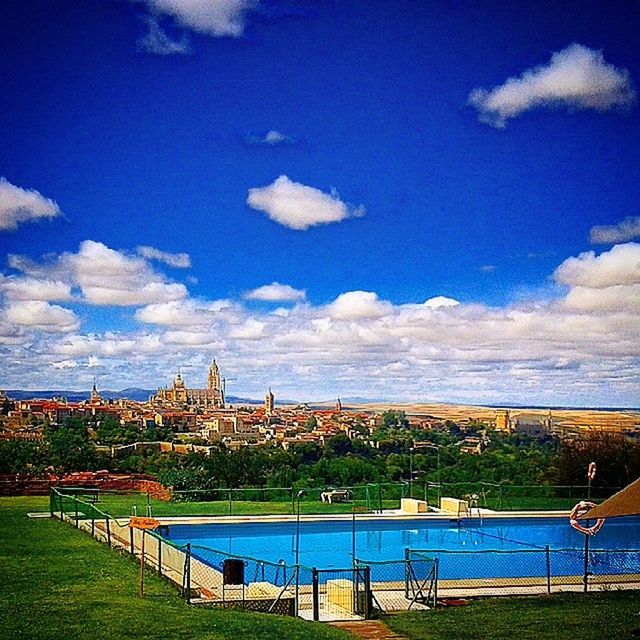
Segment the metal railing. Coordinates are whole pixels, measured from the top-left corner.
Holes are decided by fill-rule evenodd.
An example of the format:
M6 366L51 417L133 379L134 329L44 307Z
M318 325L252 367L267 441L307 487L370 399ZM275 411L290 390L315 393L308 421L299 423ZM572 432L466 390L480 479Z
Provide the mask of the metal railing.
M129 527L129 516L113 516L105 506L110 498L94 491L51 488L50 509L52 515L114 548L120 549L140 558L151 568L174 583L191 603L244 608L287 615L299 615L311 619L368 616L374 608L387 611L435 606L439 598L464 596L551 593L555 591L625 588L640 588L640 549L593 549L587 544L581 549L553 549L548 546L530 546L517 549L495 549L476 551L437 549L406 549L403 559L383 562L357 558L354 551L353 567L342 569L311 568L282 560L272 561L236 555L202 545L178 545L165 537L167 530L143 531ZM357 514L353 511L354 527Z
M344 487L304 488L297 487L267 488L204 489L173 491L171 500L156 499L146 493L107 491L95 489L64 488L65 493L70 494L75 491L86 500L94 503L116 515L128 515L136 510L139 515L221 515L296 514L299 506L301 514L350 513L355 510L373 513L400 509L402 499L408 497L424 500L430 508L437 507L437 495L466 499L477 508L504 511L570 510L578 500L586 499L589 486L516 485L481 482L471 483L419 483L414 481L412 488L407 482L393 483L372 483ZM617 491L617 487L590 487L592 499L598 500L608 497ZM330 501L322 499L330 494L334 495ZM298 502L297 497L301 490L303 494Z

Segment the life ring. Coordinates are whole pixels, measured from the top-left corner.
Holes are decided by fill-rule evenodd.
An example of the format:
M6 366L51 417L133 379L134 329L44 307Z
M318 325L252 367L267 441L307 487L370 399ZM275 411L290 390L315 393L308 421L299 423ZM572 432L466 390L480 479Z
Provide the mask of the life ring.
M596 473L596 464L595 462L591 462L588 468L587 477L589 481L593 481L595 479Z
M604 524L605 520L601 518L597 519L595 524L590 527L586 527L580 524L579 519L587 513L592 508L597 506L594 502L582 501L575 505L570 514L569 519L570 525L575 529L587 535L595 535Z

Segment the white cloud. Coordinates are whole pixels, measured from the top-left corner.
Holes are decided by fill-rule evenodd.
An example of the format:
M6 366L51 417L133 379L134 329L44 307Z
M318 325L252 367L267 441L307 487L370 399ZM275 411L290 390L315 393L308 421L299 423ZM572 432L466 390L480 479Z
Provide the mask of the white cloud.
M231 330L229 334L231 338L234 338L240 340L258 340L262 338L264 334L265 324L266 323L250 318L240 326Z
M52 278L80 288L82 295L82 301L98 305L129 306L139 306L186 298L187 290L184 285L170 282L161 274L153 270L143 258L129 255L112 249L101 243L90 240L82 241L78 253L64 253L57 258L43 264L38 264L20 256L9 255L9 265L33 278L43 280Z
M477 109L481 121L496 127L503 128L509 119L529 110L541 107L566 107L572 109L591 109L602 112L616 108L628 108L634 103L635 93L628 71L624 69L619 69L605 61L601 52L573 43L563 50L553 54L549 63L526 71L518 77L509 78L505 83L490 90L479 88L472 91L469 96L469 103Z
M340 294L327 308L330 317L336 320L353 320L376 319L388 314L391 308L390 303L380 300L375 292L355 291Z
M5 278L0 274L0 289L10 300L29 300L52 301L68 301L72 299L71 288L69 284L59 280L44 280L28 277L17 277L13 276Z
M245 25L246 13L257 6L257 0L144 0L153 13L172 16L180 26L197 32L216 37L238 37L242 35Z
M43 331L47 333L63 333L73 331L79 327L79 323L75 315L72 311L56 305L52 305L44 301L21 301L10 304L4 311L4 318L7 322L35 330Z
M640 325L640 283L630 285L615 285L602 288L593 288L578 286L571 288L566 297L565 304L568 309L584 312L615 312L628 311L637 313Z
M279 131L271 129L265 133L256 134L254 133L247 134L244 138L244 143L251 147L262 147L266 148L270 147L287 146L299 144L299 141Z
M190 256L186 253L169 253L150 246L138 246L136 249L139 255L149 260L155 260L166 264L171 267L178 268L187 268L191 267L191 261Z
M554 275L557 282L568 286L569 290L563 303L564 307L572 311L587 313L614 313L618 314L629 312L640 316L640 244L629 243L615 246L612 249L597 256L594 252L585 252L574 258L567 259L559 266Z
M188 40L184 33L179 41L172 39L160 25L157 19L151 16L146 16L146 21L148 28L148 32L137 41L140 48L151 53L162 55L183 55L191 52Z
M597 255L592 251L583 253L578 256L567 259L558 267L554 275L557 282L564 285L585 287L593 289L598 289L618 285L640 284L640 244L630 243L614 246L610 251Z
M23 189L10 183L4 178L0 178L0 231L13 230L17 228L18 224L24 222L56 217L62 214L60 209L54 201L41 195L38 191Z
M307 293L303 290L296 289L289 285L274 282L269 285L265 285L245 293L243 297L249 300L255 300L273 302L291 302L304 300Z
M281 133L275 130L269 130L265 136L262 141L263 143L271 145L276 145L288 141L288 137Z
M640 216L633 217L629 216L620 223L613 225L594 226L590 231L590 241L594 244L614 244L623 242L627 242L636 238L640 238Z
M454 299L442 296L436 296L424 302L424 306L433 309L452 307L460 306L460 302Z
M394 399L552 404L635 405L640 387L640 341L638 337L640 285L627 275L637 246L629 245L599 255L586 254L567 260L557 269L567 286L566 293L555 287L555 299L544 296L494 308L438 296L421 303L394 304L366 291L345 292L328 304L300 303L278 311L227 301L184 299L149 305L135 312L140 326L129 331L58 335L32 329L50 313L21 313L21 319L34 324L9 325L5 313L0 313L0 344L10 345L0 352L0 362L18 386L36 386L40 380L68 386L79 385L88 372L84 362L99 357L101 375L117 381L118 385L152 387L170 382L177 367L188 367L190 384L199 385L211 358L216 356L226 376L235 377L238 393L259 399L270 384L284 396L310 401L342 394Z
M193 300L183 300L149 305L137 310L135 316L137 320L145 323L169 326L202 326L209 325L216 320L221 318L223 311L231 310L231 303L226 300L220 300L209 302L204 302Z
M354 208L341 200L334 189L329 195L315 188L291 181L286 175L281 175L269 186L249 189L247 204L254 209L264 212L271 219L289 228L296 230L305 230L314 225L327 224L341 221L347 218L365 215L365 208L361 205Z
M155 355L166 347L158 335L146 334L134 334L124 335L106 331L103 335L89 334L85 335L71 334L56 344L52 350L52 354L73 357L81 357L85 356L96 361L98 355L113 359L124 358L124 366L130 366L146 355Z
M65 369L74 369L80 366L78 362L74 360L61 360L63 361L52 362L51 365L53 368L58 370Z
M129 306L150 304L184 298L187 294L186 286L180 284L166 282L163 277L156 273L141 259L128 256L101 243L88 240L81 243L79 253L62 258L72 269L75 280L81 288L84 298L90 303L100 305Z

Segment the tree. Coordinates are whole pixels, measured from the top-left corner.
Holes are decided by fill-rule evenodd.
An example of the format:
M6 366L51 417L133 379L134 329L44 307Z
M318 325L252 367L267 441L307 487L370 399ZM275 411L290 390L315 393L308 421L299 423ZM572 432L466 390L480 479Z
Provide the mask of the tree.
M556 459L552 475L554 482L561 485L587 485L586 473L590 462L596 462L597 472L593 485L598 486L621 487L640 477L640 443L627 439L621 434L596 431L590 434L584 439L575 441L571 440L566 440L561 443L559 453Z
M87 425L81 418L68 418L63 425L56 428L49 427L44 431L47 437L49 448L50 462L57 471L64 472L88 470L97 468L98 456L94 447L89 440Z
M387 430L392 429L406 429L409 425L408 420L404 411L397 411L389 410L382 413L383 428Z

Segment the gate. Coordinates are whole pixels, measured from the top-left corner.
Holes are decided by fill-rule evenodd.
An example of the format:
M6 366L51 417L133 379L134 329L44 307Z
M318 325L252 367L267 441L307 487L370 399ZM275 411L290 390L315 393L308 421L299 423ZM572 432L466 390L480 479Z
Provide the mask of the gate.
M299 604L299 616L318 621L349 620L368 619L372 611L370 580L370 571L368 567L355 567L348 569L311 569L311 592L306 596L301 589Z
M435 607L437 600L438 568L438 560L423 553L405 549L405 557L401 560L382 561L356 560L356 565L361 568L368 568L370 572L370 579L371 601L374 608L382 612L414 610Z

